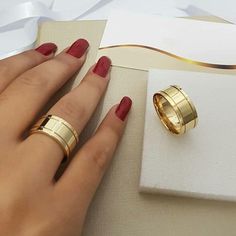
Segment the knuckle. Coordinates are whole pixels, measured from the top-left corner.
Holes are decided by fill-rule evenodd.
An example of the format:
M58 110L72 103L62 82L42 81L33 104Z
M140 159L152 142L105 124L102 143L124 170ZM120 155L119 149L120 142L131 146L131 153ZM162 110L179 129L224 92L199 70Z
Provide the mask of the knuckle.
M0 203L0 209L1 213L0 220L2 222L6 221L6 222L10 221L15 218L16 215L19 208L23 208L24 203L21 197L21 196L13 191L12 193L12 190L8 190L10 191L6 191L2 196Z
M58 108L60 112L61 113L67 117L71 117L69 118L77 120L78 118L83 119L86 115L86 110L85 106L79 104L73 99L66 96L60 100L58 104Z
M108 164L109 156L111 151L111 147L108 145L104 145L103 147L98 150L96 150L92 151L91 158L91 160L96 169L98 170L99 174L104 172ZM92 148L93 147L89 147L90 151Z
M95 83L95 81L91 79L88 79L84 81L84 85L85 83L86 85L89 89L90 90L92 90L92 93L98 95L96 96L101 96L104 92L105 88L104 90L104 85L103 85L100 83Z
M22 84L29 87L34 87L38 89L40 88L44 88L48 85L47 80L44 75L40 73L36 73L32 71L33 72L29 71L25 73L16 80L17 81Z
M60 68L63 68L63 72L64 70L66 74L67 73L73 70L73 71L79 67L82 63L83 62L79 60L81 59L78 59L74 60L74 58L70 58L61 56L60 58L60 56L56 58L55 59L56 62Z
M36 65L41 63L43 60L43 55L39 53L35 53L37 52L34 50L29 50L31 51L26 51L22 53L21 53L20 57L21 55L21 60L25 62L25 64L27 64L30 68Z
M110 139L114 140L114 142L118 142L118 139L119 141L121 135L121 131L117 129L113 128L115 127L107 126L108 127L104 128L104 133L105 131L108 135L109 134Z
M10 100L10 96L5 93L1 93L0 96L0 104L3 104Z
M11 73L12 73L10 69L9 70L9 66L5 65L7 64L2 62L0 64L0 91L4 90L4 89L9 83L8 78L11 77Z
M8 77L8 76L10 73L11 72L8 65L6 65L8 64L3 61L5 60L1 61L0 66L0 74L2 78L7 77Z

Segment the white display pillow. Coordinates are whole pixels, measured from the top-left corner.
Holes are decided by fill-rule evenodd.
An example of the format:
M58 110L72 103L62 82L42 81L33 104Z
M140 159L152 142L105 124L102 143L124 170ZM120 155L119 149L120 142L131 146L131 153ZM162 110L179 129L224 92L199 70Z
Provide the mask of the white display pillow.
M149 73L146 108L142 166L140 184L140 190L147 192L156 192L179 195L197 197L235 201L236 199L236 77L228 75L165 70L151 70ZM157 115L153 103L153 94L171 85L179 85L189 96L195 105L200 119L196 128L181 136L174 135L165 129Z

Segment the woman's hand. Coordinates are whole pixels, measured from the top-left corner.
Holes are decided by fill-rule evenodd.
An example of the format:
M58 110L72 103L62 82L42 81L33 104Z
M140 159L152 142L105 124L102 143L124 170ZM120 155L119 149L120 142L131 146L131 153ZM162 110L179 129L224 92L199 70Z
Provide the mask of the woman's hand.
M43 44L38 48L0 61L0 170L0 235L9 236L54 236L71 236L80 235L88 207L116 148L125 126L127 115L131 107L131 100L127 97L123 98L120 104L112 107L96 132L86 144L76 154L64 173L57 182L54 178L55 174L64 156L62 148L51 138L43 134L36 133L24 138L26 133L38 118L40 112L53 94L65 84L82 66L86 58L86 52L89 45L86 40L81 39L76 41L73 45L54 57L57 46L52 43ZM71 124L76 130L80 134L93 113L109 82L110 60L106 57L102 57L88 72L78 87L74 89L62 98L49 110L48 114L59 116Z

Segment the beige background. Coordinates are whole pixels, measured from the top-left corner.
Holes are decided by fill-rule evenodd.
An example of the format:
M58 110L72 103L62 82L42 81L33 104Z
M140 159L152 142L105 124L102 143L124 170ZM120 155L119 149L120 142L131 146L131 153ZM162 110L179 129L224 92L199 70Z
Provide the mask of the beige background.
M112 70L112 78L107 93L100 106L94 118L89 125L87 131L84 135L84 139L96 125L97 117L103 117L108 108L111 104L115 103L124 95L128 95L133 98L134 104L125 135L117 152L115 158L96 195L89 211L84 230L83 236L154 236L158 235L165 236L174 236L178 235L185 236L203 236L208 235L221 236L223 235L232 236L236 234L236 203L231 203L173 197L161 195L139 194L138 189L140 172L144 118L147 73L143 71L113 67ZM99 44L105 24L105 22L83 21L85 22L58 23L45 23L41 29L39 36L39 43L50 41L56 42L60 49L64 48L77 38L84 37L90 41L91 46L88 58L83 70L76 79L74 84L77 84L86 70L95 60Z

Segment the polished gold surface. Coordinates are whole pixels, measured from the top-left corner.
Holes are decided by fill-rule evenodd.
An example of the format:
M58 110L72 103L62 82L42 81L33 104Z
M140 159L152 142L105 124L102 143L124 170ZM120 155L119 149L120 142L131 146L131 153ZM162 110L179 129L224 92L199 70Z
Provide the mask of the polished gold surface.
M78 141L78 135L74 128L67 122L61 118L53 115L48 115L40 118L38 122L33 126L31 130L31 134L36 133L41 133L46 135L54 139L62 148L66 157L69 157L70 154L76 145Z
M198 116L194 105L191 101L188 96L180 87L175 85L176 86L171 86L164 90L160 91L153 96L153 102L158 115L159 115L160 119L166 128L170 131L175 134L184 134L189 130L195 128L197 124L197 120Z

